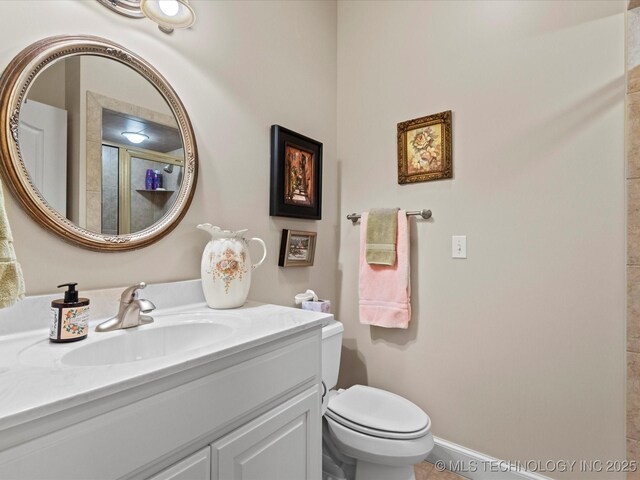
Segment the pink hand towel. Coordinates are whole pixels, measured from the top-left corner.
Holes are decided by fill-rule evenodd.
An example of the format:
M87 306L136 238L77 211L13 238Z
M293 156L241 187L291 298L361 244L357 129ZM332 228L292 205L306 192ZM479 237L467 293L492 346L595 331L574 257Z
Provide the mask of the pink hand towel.
M409 267L409 223L405 211L401 210L398 213L397 236L397 262L392 266L368 264L366 260L366 237L368 213L363 213L361 217L360 243L359 280L359 309L360 323L390 328L398 328L407 329L411 317Z

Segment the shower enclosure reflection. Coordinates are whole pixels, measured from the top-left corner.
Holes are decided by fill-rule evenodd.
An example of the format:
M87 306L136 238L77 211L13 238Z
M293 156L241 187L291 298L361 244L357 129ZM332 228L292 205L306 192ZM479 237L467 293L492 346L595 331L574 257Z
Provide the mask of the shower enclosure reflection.
M104 143L102 149L101 234L119 235L142 230L152 225L162 218L175 200L183 175L180 158L167 155L152 155L142 150L129 149L122 146ZM145 184L147 170L151 170L162 176L162 188L149 190Z
M109 110L102 109L102 149L101 228L101 233L111 235L120 235L142 230L152 225L162 218L176 199L183 176L183 160L184 156L180 135L177 129ZM121 133L134 131L147 138L138 144L133 144ZM147 183L147 175L150 170L160 184Z

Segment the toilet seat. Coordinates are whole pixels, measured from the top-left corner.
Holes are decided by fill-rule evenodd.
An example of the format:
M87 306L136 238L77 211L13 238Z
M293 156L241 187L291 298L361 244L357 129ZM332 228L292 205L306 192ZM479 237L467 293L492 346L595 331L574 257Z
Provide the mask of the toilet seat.
M430 419L424 411L405 398L383 390L366 386L356 385L330 398L325 416L344 427L362 434L385 439L404 440L409 440L423 437L429 433L431 424Z
M342 453L358 461L364 461L376 464L401 467L414 465L425 459L434 446L433 436L430 431L422 437L406 440L383 438L361 433L346 427L326 416L326 421L331 438L335 442Z

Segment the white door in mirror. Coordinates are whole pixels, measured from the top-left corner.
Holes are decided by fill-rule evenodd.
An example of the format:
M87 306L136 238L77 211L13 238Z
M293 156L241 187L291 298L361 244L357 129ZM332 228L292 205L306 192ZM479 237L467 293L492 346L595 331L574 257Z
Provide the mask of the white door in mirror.
M66 110L30 100L23 104L20 113L19 131L20 147L24 162L32 182L49 204L53 208L64 217L66 216L67 195L66 191L67 179L67 114Z

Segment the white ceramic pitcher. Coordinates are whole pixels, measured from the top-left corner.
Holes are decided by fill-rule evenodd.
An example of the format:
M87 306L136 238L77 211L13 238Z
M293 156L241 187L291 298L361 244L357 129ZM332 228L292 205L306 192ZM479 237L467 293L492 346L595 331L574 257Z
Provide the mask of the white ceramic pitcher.
M247 241L243 235L248 230L230 231L221 229L208 223L196 225L198 228L208 232L212 238L205 247L201 262L201 269L202 285L206 302L210 308L221 309L236 308L242 306L246 301L250 288L252 271L263 263L266 257L266 246L263 240L259 238L251 238ZM264 252L259 262L252 265L248 245L252 241L256 241L262 245Z

